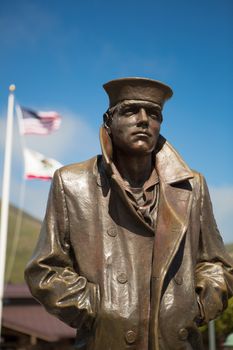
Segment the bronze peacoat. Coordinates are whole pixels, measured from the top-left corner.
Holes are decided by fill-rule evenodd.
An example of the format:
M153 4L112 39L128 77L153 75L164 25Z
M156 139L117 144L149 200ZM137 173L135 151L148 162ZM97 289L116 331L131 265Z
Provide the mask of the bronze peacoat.
M214 318L227 306L227 298L233 294L233 276L232 261L226 252L214 219L207 187L203 176L189 168L169 143L161 136L155 162L160 181L159 188L159 204L155 231L142 220L129 201L124 191L111 171L105 145L103 149L103 156L95 157L85 162L64 167L55 173L50 193L46 214L38 243L33 256L26 269L25 276L32 293L46 308L50 312L68 324L77 329L77 345L79 349L96 350L121 350L125 349L150 350L202 350L202 342L197 326Z

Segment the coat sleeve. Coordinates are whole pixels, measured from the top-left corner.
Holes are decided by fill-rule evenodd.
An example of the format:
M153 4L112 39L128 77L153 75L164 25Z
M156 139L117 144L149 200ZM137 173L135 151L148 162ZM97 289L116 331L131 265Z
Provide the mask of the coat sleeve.
M204 178L201 175L201 228L197 264L195 270L195 276L196 290L201 313L202 323L206 323L215 318L218 317L227 306L228 300L233 294L233 261L226 251L223 241L218 229L214 218L212 206L208 189Z
M51 313L66 323L75 328L89 330L96 315L99 298L99 290L98 285L88 282L84 276L80 276L74 267L72 255L72 250L69 241L69 222L65 196L61 177L59 171L55 171L54 177L49 196L45 218L42 227L39 239L33 255L25 270L25 278L33 296Z

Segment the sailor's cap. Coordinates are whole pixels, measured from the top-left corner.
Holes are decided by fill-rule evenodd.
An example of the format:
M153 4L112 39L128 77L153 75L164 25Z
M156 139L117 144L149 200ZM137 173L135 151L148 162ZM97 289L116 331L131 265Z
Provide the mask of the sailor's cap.
M109 81L103 85L104 88L109 98L109 108L113 107L118 103L125 100L131 100L148 101L159 105L162 109L165 102L167 100L173 95L172 89L170 87L159 81L154 80L146 78L136 77L128 77Z

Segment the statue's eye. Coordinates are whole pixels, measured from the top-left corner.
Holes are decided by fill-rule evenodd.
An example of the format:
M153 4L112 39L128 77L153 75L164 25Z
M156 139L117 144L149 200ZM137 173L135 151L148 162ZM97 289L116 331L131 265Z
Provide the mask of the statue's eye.
M136 106L134 107L135 106L131 106L129 107L125 107L123 110L122 108L121 115L127 116L130 116L136 114L138 112L138 108Z
M156 110L158 109L150 108L152 109L148 109L147 112L148 116L153 119L156 120L161 121L161 115L160 111Z

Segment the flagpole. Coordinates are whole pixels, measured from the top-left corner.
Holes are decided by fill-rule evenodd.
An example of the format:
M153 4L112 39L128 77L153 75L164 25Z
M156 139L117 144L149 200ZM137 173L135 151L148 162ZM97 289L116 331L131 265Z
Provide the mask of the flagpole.
M4 167L3 173L2 192L1 215L0 232L0 340L1 342L2 320L3 301L4 287L5 263L6 255L7 241L8 221L9 203L10 181L11 164L12 144L13 125L14 105L14 97L15 85L11 84L9 88L10 94L9 92L8 103L7 117L6 134L5 148Z
M17 212L15 228L13 236L13 241L11 249L9 253L9 257L7 266L5 270L5 283L8 283L12 274L12 271L14 266L16 255L16 253L19 241L21 226L22 226L23 212L23 208L25 193L26 186L25 169L25 164L24 165L24 173L21 179L20 189L19 200L19 204ZM22 121L23 119L21 109L16 100L15 103L15 108L19 131L21 149L22 151L22 155L24 163L25 163L24 151L25 147L25 142L23 130L22 125Z

